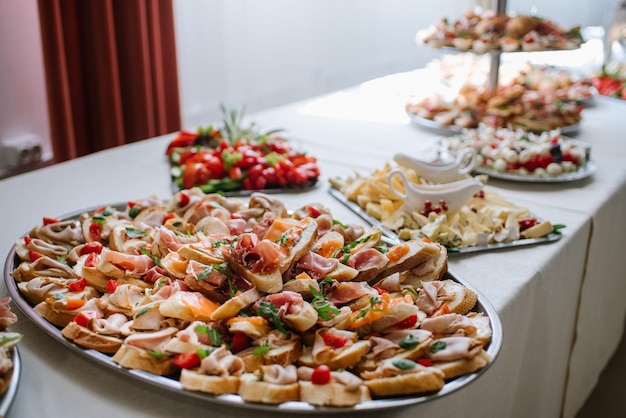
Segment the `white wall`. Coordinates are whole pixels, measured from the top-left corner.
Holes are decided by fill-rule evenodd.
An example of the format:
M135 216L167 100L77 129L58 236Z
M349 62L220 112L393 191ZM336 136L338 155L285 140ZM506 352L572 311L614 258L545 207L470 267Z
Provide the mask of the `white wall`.
M0 144L35 136L40 137L43 143L44 158L50 158L51 152L49 121L47 107L42 50L39 23L37 0L1 0L0 6ZM5 164L2 147L0 147L0 175Z
M216 121L220 117L219 102L231 106L245 106L250 112L355 85L363 81L389 73L418 68L440 53L415 45L414 40L416 31L424 28L441 16L459 17L462 10L475 4L473 0L441 0L436 2L397 0L174 0L183 127L190 129ZM529 12L538 3L537 14L550 17L564 26L601 24L609 3L615 0L584 0L573 3L569 0L554 0L547 2L532 0L512 0L507 2L507 11Z
M435 52L418 48L414 41L416 31L427 22L432 22L441 14L453 14L457 8L450 0L437 7L425 7L425 1L387 0L213 0L174 0L183 126L192 129L219 119L219 102L232 106L245 105L250 112L349 86L380 75L417 68L436 56ZM455 2L466 6L472 3L464 0Z

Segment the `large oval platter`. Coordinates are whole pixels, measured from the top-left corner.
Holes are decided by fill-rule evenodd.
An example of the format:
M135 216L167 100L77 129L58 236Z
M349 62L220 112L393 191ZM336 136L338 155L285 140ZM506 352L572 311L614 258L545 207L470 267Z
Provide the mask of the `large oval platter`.
M492 358L487 366L476 372L449 381L435 394L408 396L373 400L362 402L352 407L316 407L304 402L287 402L277 405L245 402L239 395L222 395L216 396L200 392L185 390L179 381L177 375L161 376L139 370L127 369L112 361L112 356L90 349L86 349L65 338L60 329L39 315L21 293L11 273L20 264L15 244L9 252L4 268L4 278L7 289L14 302L24 314L42 330L54 338L65 348L87 358L97 364L119 374L121 379L135 379L160 389L174 396L189 397L212 403L241 408L294 414L301 413L337 413L362 411L383 410L408 406L439 399L466 386L474 381L484 373L496 359L502 346L502 326L497 311L483 295L469 283L449 269L444 278L453 280L476 292L479 298L473 311L484 314L489 318L492 331L492 338L485 350ZM95 210L103 205L83 210L57 218L62 220L75 219L82 213ZM107 205L123 211L126 204ZM19 362L15 369L19 376Z

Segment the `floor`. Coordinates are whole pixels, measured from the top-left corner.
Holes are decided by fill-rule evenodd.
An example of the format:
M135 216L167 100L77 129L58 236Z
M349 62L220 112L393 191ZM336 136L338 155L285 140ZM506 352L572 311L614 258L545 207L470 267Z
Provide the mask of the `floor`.
M624 382L626 373L626 329L621 343L607 366L600 376L600 380L596 387L584 405L576 416L576 418L621 418L626 417L626 383Z

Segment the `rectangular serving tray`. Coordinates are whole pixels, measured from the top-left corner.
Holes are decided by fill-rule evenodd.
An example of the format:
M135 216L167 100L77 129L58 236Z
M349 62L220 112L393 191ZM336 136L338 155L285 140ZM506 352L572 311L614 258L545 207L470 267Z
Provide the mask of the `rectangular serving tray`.
M448 254L452 255L457 254L489 251L524 246L542 244L557 241L562 237L557 233L552 233L544 237L522 239L510 242L471 246L459 248L460 247L448 247ZM350 200L336 188L330 186L327 191L330 195L349 209L370 225L379 228L389 243L397 243L401 241L397 234L383 225L379 220L370 215L356 203Z

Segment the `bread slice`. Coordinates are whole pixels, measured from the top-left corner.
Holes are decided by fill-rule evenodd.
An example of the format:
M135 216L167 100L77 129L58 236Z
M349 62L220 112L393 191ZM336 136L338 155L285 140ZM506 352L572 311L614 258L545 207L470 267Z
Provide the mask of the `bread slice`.
M143 349L129 345L123 344L112 357L112 361L128 369L136 369L146 371L158 375L169 375L175 370L171 360L168 356L159 356L153 355Z
M470 359L461 359L452 361L440 362L433 362L432 366L444 372L445 380L449 380L459 376L461 376L475 372L486 366L491 361L491 357L483 348L477 355Z
M403 278L402 283L420 287L422 282L429 281L441 280L448 270L448 256L446 247L439 244L434 244L439 247L439 251L433 257L429 258L422 263L414 267L403 273Z
M314 384L309 381L300 380L299 385L299 395L300 401L306 402L312 405L321 406L329 406L342 407L353 406L364 401L371 400L371 398L368 387L364 385L359 386L358 390L350 390L343 384L336 382L332 382L321 385Z
M221 376L205 375L189 369L181 369L180 382L183 388L187 390L204 392L216 395L227 394L236 394L239 389L239 382L240 380L238 376Z
M365 340L361 340L356 342L347 348L341 351L327 361L327 364L331 370L337 370L350 368L359 362L364 355L369 351L370 345L369 341Z
M443 280L443 291L445 300L451 313L457 313L463 315L467 314L477 303L477 294L472 290L450 279Z
M390 377L384 377L363 381L374 397L386 397L402 395L430 393L439 391L445 383L444 378L438 373L427 369L411 373Z
M119 338L111 336L98 334L87 328L83 327L72 321L67 324L62 330L62 335L71 340L78 345L104 353L116 353L124 342Z
M492 336L492 330L489 317L482 313L470 312L466 316L472 323L476 328L476 334L471 336L481 342L486 346L490 343Z
M390 260L386 268L368 283L376 283L385 277L395 273L405 271L416 267L433 257L438 256L441 250L441 246L430 242L414 240L411 240L392 246L387 253L387 256Z
M356 329L357 333L362 337L386 330L401 321L412 315L419 315L419 309L416 305L405 302L399 302L387 314L380 317L369 323L367 323Z
M297 278L287 281L283 286L283 291L292 291L301 294L305 300L312 300L313 296L310 289L312 287L317 291L319 291L319 284L316 280L309 277L304 278Z
M55 325L60 327L64 327L73 320L77 312L61 311L54 310L47 302L43 301L38 304L32 309L44 318L49 322Z
M185 244L177 250L179 255L188 260L194 260L202 264L209 265L222 263L224 260L222 252L216 250L210 242L205 241L201 241L196 243Z
M266 404L279 404L285 402L299 400L299 383L294 383L282 385L260 381L255 374L249 373L244 373L240 378L238 393L245 401L252 402L258 402Z
M252 288L230 299L215 309L211 316L211 320L222 320L231 318L235 316L243 309L251 305L261 298L262 294L257 288Z
M295 363L302 354L303 347L301 341L298 339L286 343L277 347L270 349L266 354L258 354L256 355L253 353L256 347L250 347L235 354L244 360L245 370L247 372L253 372L263 365L278 364L284 366Z

